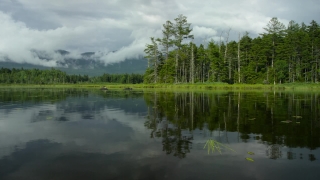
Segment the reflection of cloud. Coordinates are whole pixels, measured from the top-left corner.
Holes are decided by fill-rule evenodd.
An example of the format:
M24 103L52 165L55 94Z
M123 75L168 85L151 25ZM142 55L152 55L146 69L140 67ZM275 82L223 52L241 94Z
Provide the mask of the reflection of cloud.
M63 180L78 179L131 179L133 178L150 180L151 179L165 178L165 173L163 173L163 168L167 166L167 161L162 161L162 158L158 159L144 158L137 161L135 157L130 154L118 152L119 153L106 154L95 152L88 153L79 151L76 152L68 146L46 140L35 140L37 141L27 142L25 148L17 150L9 156L5 158L0 158L0 179L7 179L24 180L31 176L34 179L56 179ZM177 162L173 162L170 164L176 166ZM155 164L153 163L159 161Z
M81 118L81 109L75 109L84 104L68 99L72 103L65 104L64 102L51 105L44 104L13 111L0 121L0 167L5 166L9 168L0 168L0 180L2 177L18 179L28 177L32 177L42 179L47 179L49 174L55 174L55 178L64 179L69 179L76 176L80 173L85 174L94 172L96 176L102 176L115 177L124 179L138 172L137 177L143 177L152 178L155 170L147 160L146 163L152 169L150 173L143 167L143 175L141 168L134 159L139 159L140 162L152 157L158 156L163 153L157 148L153 148L154 144L149 142L149 137L144 134L143 124L144 120L141 116L131 113L125 113L121 110L110 110L105 107L107 103L104 99L98 108L94 109L94 103L86 107L91 108L91 113L95 116L94 120L89 121ZM40 119L44 118L48 115L53 116L51 120L46 120L30 123L33 118ZM53 120L64 118L66 115L70 121L66 122L58 122ZM74 111L63 111L62 106L58 106L62 103ZM120 152L129 152L136 155L125 155ZM4 112L0 110L0 115ZM15 148L19 144L19 149ZM60 173L62 168L64 173ZM72 173L72 177L67 175ZM126 173L122 173L125 169ZM84 176L76 178L80 179Z
M33 106L25 107L5 113L6 109L0 110L0 157L11 153L15 150L11 147L19 146L23 147L25 143L36 140L40 138L48 139L58 143L73 143L82 147L83 151L98 152L103 149L104 153L109 153L116 152L128 149L129 144L121 144L121 143L130 141L134 138L149 138L139 134L143 128L143 120L138 114L127 114L120 110L110 110L106 108L107 102L103 100L87 103L80 101L78 102L71 99L67 101L60 102L56 104L42 104ZM87 117L93 118L88 122ZM1 149L6 148L6 151ZM87 111L83 112L84 109Z

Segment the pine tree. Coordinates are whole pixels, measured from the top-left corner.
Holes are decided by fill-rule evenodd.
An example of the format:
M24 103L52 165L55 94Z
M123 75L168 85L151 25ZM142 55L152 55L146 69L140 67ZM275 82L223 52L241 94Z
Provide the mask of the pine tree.
M318 68L319 62L319 50L320 46L319 42L320 34L319 24L315 21L313 19L308 27L308 31L310 39L311 44L311 62L309 63L312 63L312 79L314 79L314 82L318 82L318 77L319 71L318 73L319 66Z
M187 17L180 14L177 18L173 19L175 20L174 29L174 34L175 40L174 38L174 43L176 47L176 52L175 59L176 65L175 63L176 68L175 83L179 82L178 81L178 77L179 59L179 54L183 44L182 43L183 40L187 38L193 38L193 35L190 35L192 29L190 28L191 24L187 22Z
M173 41L172 37L174 34L174 27L172 22L171 21L167 21L165 22L167 23L163 24L163 28L162 32L163 36L160 42L164 49L165 55L166 56L165 60L168 60L169 50L170 47L172 47L174 42Z
M222 68L224 63L223 62L222 57L219 51L219 45L218 45L214 43L216 42L213 41L209 42L207 50L208 54L209 62L210 60L210 71L212 75L211 76L211 81L217 82L221 81L221 74Z
M152 76L154 77L153 80L154 83L157 83L158 75L158 67L159 55L160 53L158 49L158 45L155 38L153 37L151 37L151 44L147 44L145 49L144 52L148 55L144 57L148 59L148 70L150 67L150 62L154 63L153 64L153 73L150 69L148 72L149 72L152 73L147 76Z
M274 72L275 73L273 68L275 59L276 59L276 49L278 45L279 42L280 44L280 39L284 36L284 32L285 28L284 24L279 21L278 20L276 17L273 17L269 22L264 30L268 32L263 34L264 36L268 35L272 43L271 47L272 47L271 53L272 51L271 63L271 67L273 71L272 72L274 76ZM275 83L275 77L273 77L274 81L274 85Z

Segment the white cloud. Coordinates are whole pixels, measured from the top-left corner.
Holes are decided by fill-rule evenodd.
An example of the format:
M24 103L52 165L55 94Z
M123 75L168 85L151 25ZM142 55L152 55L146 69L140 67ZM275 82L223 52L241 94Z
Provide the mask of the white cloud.
M17 62L26 62L51 66L55 66L55 60L47 62L34 58L29 49L45 50L51 52L57 49L64 49L75 52L98 51L105 52L117 50L115 53L110 53L102 58L106 64L143 55L144 44L149 42L149 36L161 37L161 28L166 20L173 21L180 14L187 16L188 22L192 23L193 33L197 42L210 38L217 39L221 32L231 28L231 38L236 37L239 32L249 31L252 36L259 35L272 17L277 17L286 25L291 20L308 23L313 19L319 22L319 4L316 0L312 0L301 3L301 1L249 0L240 1L232 0L217 1L205 0L200 2L193 0L167 0L163 1L153 0L114 0L110 1L92 0L71 0L67 1L63 0L50 1L36 0L1 0L0 5L0 56L10 58Z
M192 33L195 37L202 38L206 38L215 37L213 36L217 35L217 31L211 28L195 26L194 25Z
M144 49L145 45L145 41L143 40L134 40L130 45L122 47L120 50L113 52L111 52L105 55L98 56L100 60L100 61L104 62L105 65L114 63L126 60L127 59L136 59L140 58Z
M64 60L58 54L54 54L54 51L60 49L68 49L71 47L76 47L72 51L78 51L77 47L91 45L97 45L93 48L99 48L100 43L102 42L110 40L107 38L103 41L103 36L102 32L96 33L94 32L99 32L99 29L95 29L89 26L87 27L80 26L75 28L61 27L56 29L48 30L41 30L31 29L27 27L24 23L15 21L8 15L0 12L0 22L3 26L0 29L0 61L5 60L4 57L19 63L27 62L33 64L37 64L45 66L56 66L56 61ZM42 60L35 56L35 55L31 50L44 51L50 54L47 55L55 59L48 61ZM75 55L73 52L69 56Z
M105 55L100 56L99 59L105 63L106 65L112 63L123 61L126 59L137 59L142 57L140 56L144 56L143 52L147 43L150 43L150 37L160 37L161 35L161 31L159 30L155 30L147 28L140 28L136 30L135 30L131 33L130 38L131 36L134 40L130 45L124 46L118 50L114 52L109 53Z

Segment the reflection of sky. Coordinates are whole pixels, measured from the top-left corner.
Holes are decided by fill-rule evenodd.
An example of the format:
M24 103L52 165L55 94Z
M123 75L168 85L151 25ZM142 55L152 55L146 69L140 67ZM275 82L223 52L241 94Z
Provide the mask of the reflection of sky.
M28 106L17 109L11 109L9 114L7 109L0 109L0 141L1 139L0 149L12 149L16 146L24 146L25 143L39 139L48 139L60 143L69 143L84 146L85 150L94 148L103 149L106 151L117 151L111 149L117 149L126 148L125 146L121 147L116 145L110 146L108 144L122 141L126 139L131 140L139 131L144 130L143 121L137 114L131 113L124 113L124 111L119 109L108 109L109 104L113 107L112 103L94 97L90 99L80 99L72 98L56 104L40 104L29 107ZM10 150L0 150L0 155L11 154ZM113 138L107 137L111 134L112 136L115 132L119 134ZM132 128L138 130L134 134ZM141 136L147 139L149 137Z
M64 101L53 104L42 103L28 106L15 102L21 109L0 109L0 179L29 179L25 177L33 177L33 179L129 179L182 179L283 179L316 179L320 165L318 159L311 162L308 155L313 154L316 158L320 157L319 150L311 151L307 149L280 147L282 156L275 160L270 159L266 154L271 145L253 139L254 134L249 134L250 138L247 142L242 141L237 132L198 130L192 132L193 138L191 152L183 159L179 159L171 155L166 155L161 144L161 138L155 139L150 138L151 130L144 127L146 119L141 116L146 114L147 108L142 99L134 99L134 103L138 102L139 110L132 109L133 99L102 99L96 96L90 96L86 98L68 98ZM235 150L237 152L225 151L220 154L216 152L210 155L203 147L207 139L215 139ZM249 162L244 159L251 156L256 162ZM256 155L247 155L248 151L254 152ZM288 156L293 157L289 162ZM302 172L297 174L292 172Z

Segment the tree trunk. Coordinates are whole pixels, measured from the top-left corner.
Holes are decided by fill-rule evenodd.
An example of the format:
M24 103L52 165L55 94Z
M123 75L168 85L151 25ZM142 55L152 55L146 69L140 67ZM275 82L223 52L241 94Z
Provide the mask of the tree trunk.
M290 57L289 60L288 66L289 76L289 82L291 82L291 68Z
M185 81L185 62L183 62L182 66L181 70L182 68L182 77L181 80L182 78L182 83L186 82Z
M178 50L176 50L177 52L176 53L175 62L176 60L175 65L175 72L176 70L175 79L175 83L179 82L178 81Z
M225 54L224 59L224 63L226 63L227 52L227 48L229 35L231 29L229 29L228 32L225 33L227 33L226 42Z
M191 44L191 63L190 68L191 66L190 75L190 79L192 84L194 84L194 57L193 44Z
M240 66L240 34L239 32L239 36L238 49L238 83L241 83L241 78L240 69L241 71Z
M275 49L275 44L274 39L273 37L273 42L272 55L272 62L271 67L273 68L274 63Z
M269 84L269 69L267 65L267 81Z
M154 82L157 83L157 63L158 59L157 54L157 50L158 49L154 48L154 54L155 58L154 67L155 65L154 69L155 77Z
M221 39L223 32L223 30L220 35L219 48L219 55L221 51Z
M315 72L315 83L319 82L318 81L318 73L317 69L318 67L318 63L316 59Z
M232 75L231 73L232 69L231 62L232 58L227 58L229 59L228 62L228 66L229 74L228 72L229 76L228 74L229 81L231 81Z
M226 46L224 56L224 63L226 63L227 57L228 43L229 34L231 29L229 29L227 33L226 31L227 36L226 39ZM229 81L231 81L231 59L229 59L228 64L229 74L228 79L229 77Z
M275 81L275 75L274 64L275 50L275 43L273 38L273 46L272 59L272 65L274 80L273 78L274 82L274 86L276 84Z
M239 140L239 132L240 118L240 92L238 92L238 104L237 119L237 126L238 138L238 142Z

